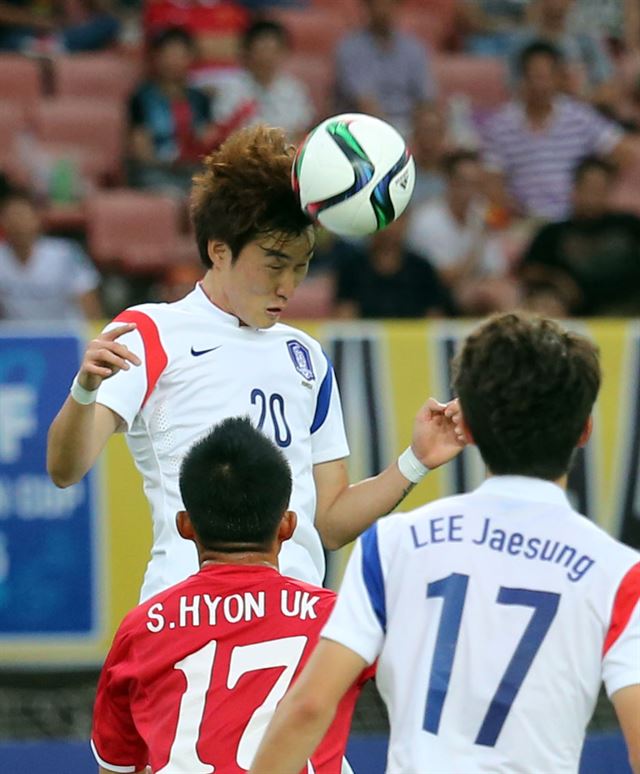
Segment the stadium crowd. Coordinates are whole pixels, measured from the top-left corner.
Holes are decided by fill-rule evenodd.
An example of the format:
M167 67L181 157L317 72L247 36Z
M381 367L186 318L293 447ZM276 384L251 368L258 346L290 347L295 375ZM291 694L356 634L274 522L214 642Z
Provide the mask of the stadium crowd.
M584 0L348 0L220 0L211 4L194 0L79 0L56 4L0 0L0 318L15 319L16 309L29 309L31 318L110 315L133 302L176 299L202 275L187 210L191 178L201 158L238 128L262 122L283 127L294 144L320 119L337 112L358 111L385 117L406 136L417 165L416 189L409 211L393 230L368 240L346 241L321 233L311 275L288 306L288 317L409 317L475 315L519 307L560 315L636 315L640 309L640 202L640 12L634 0L595 3ZM81 265L75 290L35 269L50 253L64 277L66 260ZM44 285L61 295L49 304L39 304ZM90 306L81 300L91 290Z

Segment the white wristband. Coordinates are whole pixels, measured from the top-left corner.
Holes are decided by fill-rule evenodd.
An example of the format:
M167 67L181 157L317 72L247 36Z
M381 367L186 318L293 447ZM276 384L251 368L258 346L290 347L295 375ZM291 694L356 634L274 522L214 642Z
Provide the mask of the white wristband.
M417 457L409 445L405 451L401 453L397 460L398 468L403 476L413 483L419 483L429 471L429 468L422 463Z
M71 386L70 391L71 397L78 403L82 405L89 405L95 402L98 390L99 389L92 390L88 390L80 385L77 374Z

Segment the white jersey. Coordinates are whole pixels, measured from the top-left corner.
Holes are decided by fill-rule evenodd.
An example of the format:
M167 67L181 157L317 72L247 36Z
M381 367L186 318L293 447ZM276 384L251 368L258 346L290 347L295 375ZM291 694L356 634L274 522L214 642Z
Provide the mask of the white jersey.
M293 488L290 506L299 516L294 538L284 544L280 556L280 572L320 586L324 575L324 553L314 522L316 499L312 465L346 457L348 452L338 391L332 367L318 343L303 332L282 324L261 331L240 325L238 319L213 305L199 285L182 300L169 304L144 304L122 312L108 327L135 321L138 329L118 339L141 358L143 365L119 372L101 384L97 401L115 411L127 423L127 442L143 479L153 518L153 547L141 594L143 601L199 570L194 544L179 537L175 523L176 512L183 508L179 490L179 468L187 450L217 423L228 417L246 416L279 446L291 465Z
M443 774L516 772L577 773L586 726L594 709L602 679L610 696L622 687L640 683L640 554L616 541L571 508L564 491L553 483L515 475L488 478L474 493L447 498L408 513L385 517L364 534L353 551L335 609L321 636L345 645L371 663L378 657L377 684L389 710L391 729L387 771L396 774Z

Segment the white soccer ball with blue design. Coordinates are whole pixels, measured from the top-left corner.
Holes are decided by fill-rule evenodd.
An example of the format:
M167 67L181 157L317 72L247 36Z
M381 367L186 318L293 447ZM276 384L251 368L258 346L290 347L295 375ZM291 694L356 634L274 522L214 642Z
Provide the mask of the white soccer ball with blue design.
M402 137L391 125L380 119L365 114L342 114L325 120L310 132L296 153L292 171L292 182L302 208L313 220L334 233L345 236L362 236L371 234L387 226L403 212L409 203L415 183L415 163Z

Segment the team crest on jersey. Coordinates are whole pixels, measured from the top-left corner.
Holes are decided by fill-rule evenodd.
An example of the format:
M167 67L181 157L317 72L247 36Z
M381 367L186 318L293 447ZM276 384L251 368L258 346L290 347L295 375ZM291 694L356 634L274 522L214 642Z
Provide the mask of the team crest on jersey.
M287 342L288 350L293 363L297 371L308 381L315 380L315 375L313 369L310 353L308 349L297 340L291 340Z

